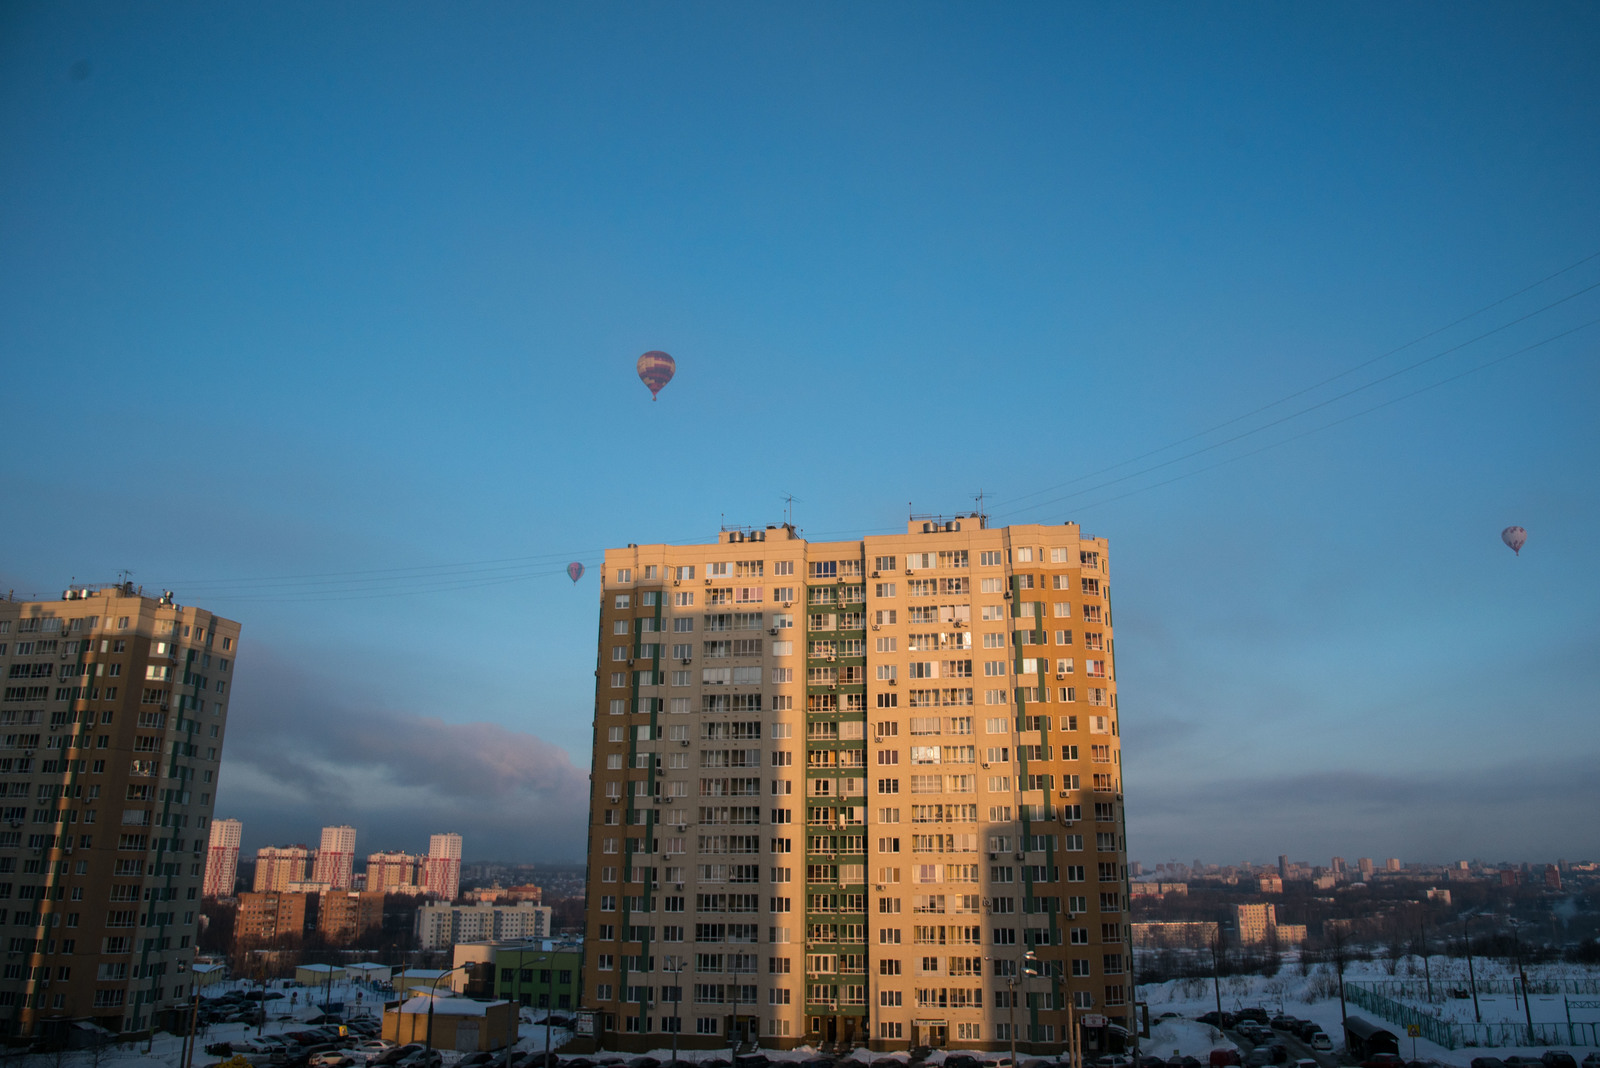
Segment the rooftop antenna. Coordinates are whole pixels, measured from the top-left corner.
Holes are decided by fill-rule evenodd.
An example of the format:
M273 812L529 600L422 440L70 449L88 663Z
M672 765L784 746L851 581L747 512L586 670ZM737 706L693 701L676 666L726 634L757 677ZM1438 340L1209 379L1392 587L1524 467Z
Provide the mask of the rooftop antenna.
M791 493L789 493L780 498L786 501L786 524L792 526L792 505L796 502L804 503L802 499L798 498Z
M122 569L118 571L119 578L122 584L126 584L129 580L134 572L130 569Z

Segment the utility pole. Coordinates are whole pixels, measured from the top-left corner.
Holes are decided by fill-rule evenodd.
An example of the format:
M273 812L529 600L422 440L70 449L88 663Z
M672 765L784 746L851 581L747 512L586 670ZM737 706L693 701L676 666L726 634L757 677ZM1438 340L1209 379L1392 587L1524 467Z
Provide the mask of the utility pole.
M1527 981L1520 952L1520 940L1515 926L1513 926L1514 945L1518 972L1522 990L1522 998L1527 1026L1527 1045L1535 1045L1534 1029L1531 1017L1531 1007Z
M1429 960L1426 926L1426 917L1424 913L1419 922L1419 932L1421 940L1421 955L1423 959L1428 1000L1431 1005L1433 1001L1433 990L1431 984L1431 970Z
M1463 914L1462 921L1463 938L1469 971L1469 983L1473 1000L1476 1022L1482 1024L1481 1012L1475 982L1475 976L1468 927L1469 915Z
M1220 996L1220 965L1221 943L1221 931L1220 926L1213 938L1211 946L1213 961L1213 975L1216 1009L1218 1020L1217 1026L1219 1031L1223 1031L1223 1019L1222 1004Z

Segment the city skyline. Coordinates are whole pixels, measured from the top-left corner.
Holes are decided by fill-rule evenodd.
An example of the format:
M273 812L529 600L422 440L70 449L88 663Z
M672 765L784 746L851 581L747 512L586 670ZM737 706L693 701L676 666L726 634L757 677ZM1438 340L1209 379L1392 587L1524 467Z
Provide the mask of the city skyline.
M421 853L423 828L458 828L474 854L547 860L582 857L601 552L624 542L704 543L723 527L792 523L816 543L903 530L908 514L987 512L995 525L1074 522L1117 545L1132 855L1494 857L1529 861L1600 855L1600 800L1582 787L1600 756L1594 554L1600 389L1600 123L1600 11L1591 6L1160 9L825 5L806 9L569 7L401 8L378 24L351 10L128 8L17 5L0 36L0 139L11 181L0 209L0 343L15 398L1 473L0 588L49 593L121 579L239 621L246 634L216 812L243 821L245 850L349 822L370 842ZM635 360L654 349L672 354L677 374L653 402ZM183 444L126 430L127 419L176 420ZM1518 557L1498 537L1513 523L1529 533Z

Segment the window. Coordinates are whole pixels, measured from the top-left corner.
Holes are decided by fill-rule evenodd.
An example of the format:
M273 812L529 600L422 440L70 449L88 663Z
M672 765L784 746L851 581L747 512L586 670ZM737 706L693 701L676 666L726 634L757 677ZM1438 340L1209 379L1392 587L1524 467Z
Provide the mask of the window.
M878 598L892 598L896 597L896 583L877 583L875 586L875 596Z

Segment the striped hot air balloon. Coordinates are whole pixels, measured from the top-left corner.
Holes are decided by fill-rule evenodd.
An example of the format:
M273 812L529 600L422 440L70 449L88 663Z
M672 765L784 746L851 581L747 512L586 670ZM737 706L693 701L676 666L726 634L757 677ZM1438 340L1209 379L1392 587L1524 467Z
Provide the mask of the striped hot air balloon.
M1520 549L1525 543L1527 539L1527 532L1521 526L1509 526L1503 530L1501 536L1504 543L1513 550L1516 555L1520 556Z
M662 351L652 350L641 355L637 362L637 374L652 393L652 401L656 400L656 396L660 391L675 375L675 361L670 355Z
M579 581L585 572L585 568L583 564L579 562L571 562L567 567L567 572L572 581L575 583Z

